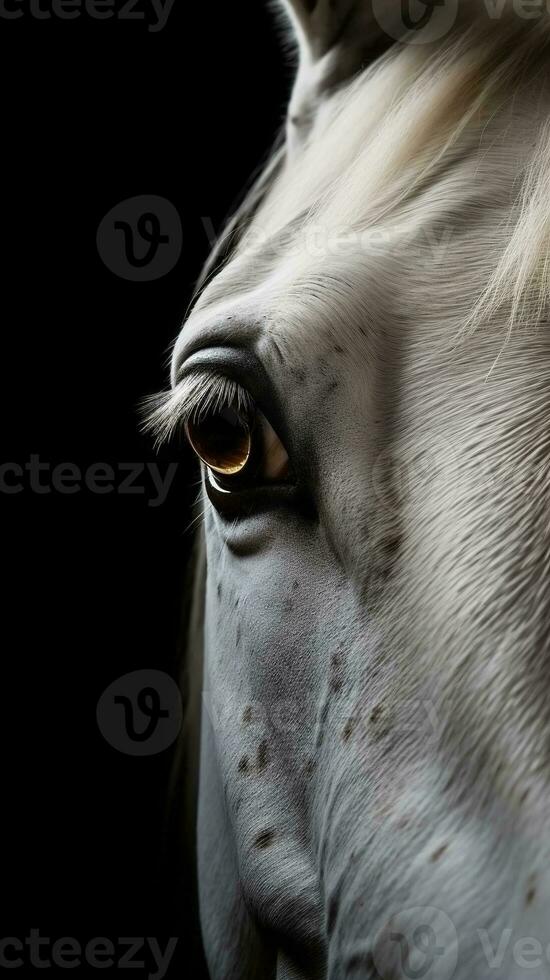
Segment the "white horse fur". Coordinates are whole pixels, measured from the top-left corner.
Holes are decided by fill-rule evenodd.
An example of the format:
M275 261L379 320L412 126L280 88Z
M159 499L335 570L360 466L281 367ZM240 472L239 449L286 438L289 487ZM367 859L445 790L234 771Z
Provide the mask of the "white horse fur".
M230 344L255 350L279 395L294 458L306 471L316 519L282 509L226 521L205 497L205 532L207 560L198 841L201 920L208 965L214 980L366 977L476 980L550 977L550 323L550 14L533 3L527 17L518 3L461 2L444 36L426 40L398 31L400 3L297 0L287 8L301 54L285 146L237 220L222 267L209 277L174 348L173 391L155 419L164 433L195 410L202 382L205 399L224 377L179 377L189 352Z

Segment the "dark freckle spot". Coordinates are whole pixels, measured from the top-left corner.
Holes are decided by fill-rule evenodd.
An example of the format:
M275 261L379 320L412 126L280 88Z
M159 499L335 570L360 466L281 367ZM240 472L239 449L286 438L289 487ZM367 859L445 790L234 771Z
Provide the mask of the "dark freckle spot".
M338 692L341 688L343 683L341 675L342 669L342 659L340 655L336 653L331 656L331 675L330 686L333 691Z
M258 748L257 761L257 771L260 772L264 771L268 764L269 760L268 748L268 744L266 740L263 740L260 744Z
M359 329L360 333L364 336L367 336L366 330L362 327L360 325Z
M295 590L299 588L299 584L298 580L294 580L292 586L293 590Z
M386 554L391 557L395 556L399 550L401 543L400 537L396 536L397 537L389 538L385 543L385 548Z
M242 773L247 773L249 766L249 761L246 755L239 760L238 767L238 771Z
M245 707L243 711L242 718L242 722L245 726L251 723L253 715L253 710L250 705Z
M434 862L438 861L448 849L448 844L444 844L434 851L431 857L431 861Z
M275 834L274 830L270 829L266 829L258 834L254 841L254 846L260 849L264 849L270 846L273 842L275 838Z
M369 717L369 721L372 729L371 735L374 740L380 739L386 736L390 730L390 725L383 705L379 704L374 707Z
M342 731L342 740L346 742L350 739L353 733L355 726L355 719L349 718L346 723Z
M343 354L344 352L344 348L343 348L339 345L335 345L333 348L334 352L338 353L339 354Z
M529 877L528 883L528 887L525 900L527 906L529 906L534 902L537 892L535 885L536 879L536 874L532 873Z
M328 385L328 393L330 393L337 389L339 385L338 386L338 381L334 380Z
M218 598L221 598L222 594L222 587L221 583L218 583L217 586L217 594Z
M239 597L237 597L234 602L234 608L237 608L239 604L240 600Z
M327 916L327 932L329 936L333 933L338 913L339 905L337 898L333 895L329 901Z

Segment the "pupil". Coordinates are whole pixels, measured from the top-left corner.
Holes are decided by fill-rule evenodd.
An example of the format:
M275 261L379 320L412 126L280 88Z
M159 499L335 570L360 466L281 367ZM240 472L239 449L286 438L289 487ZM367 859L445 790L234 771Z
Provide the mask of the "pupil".
M197 454L206 465L216 472L227 475L232 475L241 471L247 463L251 449L251 434L247 421L231 408L227 407L216 413L211 414L198 422L192 421L187 422L187 431L189 439Z

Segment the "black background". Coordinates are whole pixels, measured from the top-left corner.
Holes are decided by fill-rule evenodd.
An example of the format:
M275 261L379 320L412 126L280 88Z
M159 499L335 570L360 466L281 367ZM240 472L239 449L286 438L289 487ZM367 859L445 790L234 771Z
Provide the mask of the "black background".
M250 174L264 158L280 126L291 74L271 12L261 0L194 3L177 0L163 32L150 33L145 22L34 19L28 11L17 21L0 20L3 174L2 215L2 461L25 465L33 452L51 466L70 461L84 470L92 464L155 461L151 441L139 432L136 407L142 397L166 385L168 348L178 332L209 245L202 217L219 228ZM171 975L199 977L184 910L175 900L159 859L161 821L171 751L138 760L116 751L101 736L94 714L102 691L121 674L141 668L172 669L179 635L182 582L191 539L188 529L195 472L188 456L176 446L163 450L158 461L163 471L169 460L181 464L165 505L148 507L149 495L33 493L1 494L3 643L2 656L2 934L25 938L32 927L53 939L135 936L181 937ZM103 216L117 203L138 194L157 194L173 202L183 222L183 252L173 271L154 283L132 283L116 277L103 263L96 248L96 231Z

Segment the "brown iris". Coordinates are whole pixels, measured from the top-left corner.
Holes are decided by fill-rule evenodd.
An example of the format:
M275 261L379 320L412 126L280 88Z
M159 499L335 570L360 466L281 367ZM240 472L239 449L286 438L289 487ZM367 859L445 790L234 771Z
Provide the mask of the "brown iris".
M192 447L201 460L215 473L230 476L240 473L248 462L252 448L252 438L249 420L231 407L224 407L218 411L207 414L201 419L187 421L186 432Z

